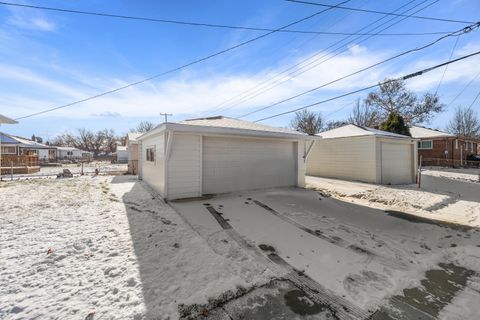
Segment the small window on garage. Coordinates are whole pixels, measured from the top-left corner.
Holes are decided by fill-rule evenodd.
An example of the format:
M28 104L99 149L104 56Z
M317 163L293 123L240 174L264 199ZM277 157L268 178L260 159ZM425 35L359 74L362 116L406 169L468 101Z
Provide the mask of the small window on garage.
M455 142L455 149L458 149L458 139L456 139Z
M16 154L16 147L6 146L2 146L1 151L2 154Z
M425 140L423 141L418 141L418 149L432 149L433 147L433 141L431 140Z
M147 147L146 150L146 161L151 162L155 162L155 147Z

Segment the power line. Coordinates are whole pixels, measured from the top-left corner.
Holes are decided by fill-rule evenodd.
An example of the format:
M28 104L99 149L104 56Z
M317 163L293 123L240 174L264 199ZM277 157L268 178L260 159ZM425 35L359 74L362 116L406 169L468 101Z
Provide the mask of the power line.
M288 101L290 101L301 96L308 94L325 87L345 79L385 63L401 57L405 55L425 49L434 45L444 39L452 36L456 36L458 41L458 37L462 34L470 32L476 28L480 27L480 23L479 23L463 28L448 35L439 38L423 46L408 50L391 57L379 62L361 69L349 74L326 83L293 96L279 101L270 105L251 111L239 117L242 118L250 115L273 107ZM449 61L452 57L450 56Z
M346 49L310 67L303 71L301 69L309 66L321 59L331 53L324 54L318 58L314 58L325 52L331 48L341 44L341 46L335 49L334 52L342 47L353 43L357 40L361 38L361 36L355 38L342 45L342 41L349 39L350 35L334 43L311 56L288 68L282 71L275 76L263 81L258 85L249 89L238 95L225 101L214 108L216 110L228 110L241 103L248 101L257 96L272 89L288 80L305 72L348 50ZM360 32L372 26L386 18L388 16L384 16L365 26L358 30ZM384 25L398 18L399 17L394 17L389 20L370 30L370 32L375 30ZM429 0L425 0L409 9L402 12L405 13L419 6L428 1ZM406 19L405 17L403 19L392 24L377 32L379 33ZM440 0L436 0L428 5L416 11L412 15L438 2ZM396 9L394 12L403 8L416 1L412 0ZM357 43L362 43L373 36L366 38ZM275 81L275 79L281 76L283 77ZM272 85L266 87L270 81ZM300 70L293 70L298 67L300 68ZM293 76L286 80L285 77ZM238 97L240 98L236 101L234 100ZM309 62L307 62L312 59L315 59ZM224 108L220 106L225 105Z
M55 7L49 7L23 4L4 2L0 1L0 5L18 7L41 10L58 12L83 15L131 20L143 21L161 23L194 26L201 27L225 29L242 30L268 32L273 31L276 29L267 28L243 26L225 25L221 24L205 23L176 20L132 16L108 13L68 9ZM310 31L308 30L298 30L284 29L277 32L288 33L311 34L324 35L352 35L352 33L342 32ZM399 33L381 34L381 36L422 36L444 34L449 32L437 31L438 32Z
M480 76L480 72L478 73L477 73L457 95L446 105L450 106L458 99L473 82Z
M472 24L475 22L461 20L457 20L442 18L431 17L425 16L412 16L412 18L418 19L438 21L454 23ZM370 10L358 8L347 7L343 6L339 6L338 9L348 10L360 12L365 12L369 13L382 14L397 16L402 17L406 15L400 14L391 13L380 11L374 10ZM326 7L331 7L332 5L325 4L313 2L298 0L287 0L285 1L304 4L311 5Z
M472 108L475 103L480 96L480 91L479 91L475 98L470 105L469 108Z
M317 102L304 106L288 111L287 111L270 116L255 120L255 122L263 121L269 119L288 114L304 109L308 108L322 104L361 92L378 87L382 85L390 83L394 81L402 80L406 80L422 75L438 68L440 68L449 64L457 62L471 57L480 54L480 51L478 51L473 53L433 66L395 79L391 79L377 84L366 87L324 100Z
M435 95L437 95L439 89L443 81L448 68L448 65L447 65L444 70L443 72L440 80L435 91ZM451 60L456 49L460 36L459 34L456 38L455 42L449 57L449 60Z
M335 8L328 8L323 10L322 10L303 18L295 21L272 31L250 39L233 46L214 53L186 64L152 76L117 88L70 103L60 106L51 108L41 111L17 118L16 120L24 119L53 111L96 99L100 97L114 93L149 81L162 76L184 69L188 67L210 59L246 45L266 37L281 30L285 29L331 10ZM338 4L339 5L344 4L350 0L346 0Z

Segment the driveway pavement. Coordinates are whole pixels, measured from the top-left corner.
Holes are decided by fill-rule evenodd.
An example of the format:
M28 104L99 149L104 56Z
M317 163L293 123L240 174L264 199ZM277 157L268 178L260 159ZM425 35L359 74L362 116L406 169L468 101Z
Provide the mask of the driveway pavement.
M476 245L480 242L480 232L476 229L454 229L434 224L414 222L403 218L402 214L390 215L386 212L326 197L314 191L294 188L283 188L224 195L205 200L171 203L174 207L198 233L207 239L219 231L228 230L236 241L244 242L243 247L258 256L263 254L269 262L291 271L303 276L288 280L319 305L327 306L322 312L310 314L295 314L301 318L321 319L328 310L333 310L331 315L341 319L374 317L378 319L404 319L408 318L435 319L445 312L456 313L455 305L462 305L463 315L480 311L471 298L480 299L480 294L474 290L480 282L478 278L480 250ZM253 309L251 305L233 310L227 303L221 311L233 319L245 317L245 310L249 310L249 318L253 318L256 310L265 317L265 307L270 299L260 299ZM282 303L286 310L292 311L285 298ZM456 284L452 287L440 285L445 282ZM468 298L456 298L462 294Z

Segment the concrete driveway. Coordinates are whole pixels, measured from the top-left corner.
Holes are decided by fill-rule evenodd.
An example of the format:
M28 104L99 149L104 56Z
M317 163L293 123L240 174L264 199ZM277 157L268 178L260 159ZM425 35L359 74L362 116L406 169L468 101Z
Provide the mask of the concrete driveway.
M450 316L459 311L454 306L461 305L463 317L470 312L473 316L480 311L474 300L480 299L476 289L480 282L478 278L480 250L477 246L480 242L480 232L476 229L454 229L434 224L411 221L398 213L392 215L383 211L356 205L326 197L314 191L295 188L281 188L224 195L202 200L173 202L173 206L199 234L207 240L219 232L227 230L233 241L238 241L242 247L260 260L284 270L285 279L298 288L315 303L325 308L318 308L321 312L310 314L296 314L297 317L319 319L326 317L325 313L340 319L364 319L372 317L376 319L434 319L446 314ZM228 302L221 311L234 319L245 317L244 310L249 310L248 317L254 319L257 309L259 319L266 319L265 307L270 299L252 299L246 301L256 301L255 307L247 304L244 308L230 308ZM291 307L277 295L276 299L282 301L287 315L285 319L291 318ZM277 309L281 303L275 303Z

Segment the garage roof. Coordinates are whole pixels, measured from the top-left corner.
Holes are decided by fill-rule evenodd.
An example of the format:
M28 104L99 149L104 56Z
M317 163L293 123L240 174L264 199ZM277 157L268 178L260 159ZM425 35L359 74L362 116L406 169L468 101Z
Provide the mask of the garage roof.
M314 138L302 133L285 128L280 128L243 120L221 116L213 117L186 120L178 123L164 123L158 126L154 129L144 134L138 138L139 140L167 130L186 132L195 132L209 134L221 134L232 135L255 136L294 139L312 139Z
M440 131L435 129L433 129L417 126L413 126L410 128L410 132L413 138L426 138L445 137L455 137L455 135L445 132Z
M411 139L411 137L394 133L389 132L367 127L359 126L353 124L349 124L341 127L319 133L316 135L325 139L338 138L348 137L363 136L378 136L395 138L406 139Z

